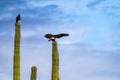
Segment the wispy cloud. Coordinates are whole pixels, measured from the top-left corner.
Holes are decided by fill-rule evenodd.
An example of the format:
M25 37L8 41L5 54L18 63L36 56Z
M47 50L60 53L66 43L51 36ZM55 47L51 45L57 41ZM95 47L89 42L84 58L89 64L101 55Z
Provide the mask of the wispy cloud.
M119 67L120 67L119 61L120 57L119 51L120 52L119 24L120 23L119 18L119 0L63 0L32 0L28 1L22 0L15 1L7 0L8 1L0 0L1 7L0 8L1 10L0 15L1 13L0 24L0 42L1 46L0 51L0 57L1 61L0 64L2 64L0 67L0 79L7 80L12 80L13 64L14 43L14 39L15 25L14 26L15 18L19 12L21 15L21 79L25 80L30 79L30 70L33 65L37 66L38 70L38 79L45 80L51 79L51 51L52 45L44 36L45 34L50 33L56 34L61 33L69 33L70 35L69 37L65 37L60 39L55 39L58 41L58 45L60 56L60 78L63 80L115 80L119 80L120 71ZM117 18L112 14L117 14Z
M120 13L119 15L120 10L120 6L107 6L103 8L103 13L105 13L107 15L111 16L120 17Z
M88 5L87 3L87 7L91 9L95 9L96 7L97 6L101 4L106 1L108 0L94 0L94 1L89 3Z

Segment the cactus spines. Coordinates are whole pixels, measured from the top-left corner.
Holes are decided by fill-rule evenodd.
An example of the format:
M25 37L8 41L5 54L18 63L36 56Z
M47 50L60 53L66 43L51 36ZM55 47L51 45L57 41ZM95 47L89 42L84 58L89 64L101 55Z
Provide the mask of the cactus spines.
M59 55L57 46L57 42L56 41L52 41L52 80L59 80Z
M17 20L18 16L20 19L20 15L19 14L16 18L15 28L15 32L14 45L14 58L13 71L14 69L13 74L13 80L20 80L20 24L19 20L21 19Z
M32 66L31 71L31 79L29 80L36 80L37 74L37 67L36 66Z

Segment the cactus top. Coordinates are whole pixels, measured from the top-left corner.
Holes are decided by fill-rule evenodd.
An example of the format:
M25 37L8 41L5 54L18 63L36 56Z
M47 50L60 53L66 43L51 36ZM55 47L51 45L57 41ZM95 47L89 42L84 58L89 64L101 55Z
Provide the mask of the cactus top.
M37 70L37 67L36 66L32 66L32 70Z

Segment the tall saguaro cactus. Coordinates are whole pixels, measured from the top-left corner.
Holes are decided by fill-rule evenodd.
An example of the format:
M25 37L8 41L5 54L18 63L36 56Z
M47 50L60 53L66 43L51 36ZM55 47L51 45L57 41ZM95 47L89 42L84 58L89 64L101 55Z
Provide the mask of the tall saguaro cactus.
M57 42L56 41L52 41L52 80L59 80L59 55L57 46Z
M50 40L48 41L52 41L52 79L50 80L59 80L59 55L57 45L58 47L56 40L54 39L59 38L65 37L70 35L66 33L62 33L60 34L47 34L43 36L46 37L48 39Z
M31 79L29 80L36 80L37 74L37 67L36 66L32 66L31 71Z
M19 19L20 21L20 16L19 14L16 18L15 28L15 32L14 45L14 57L13 70L13 80L20 80L20 24Z

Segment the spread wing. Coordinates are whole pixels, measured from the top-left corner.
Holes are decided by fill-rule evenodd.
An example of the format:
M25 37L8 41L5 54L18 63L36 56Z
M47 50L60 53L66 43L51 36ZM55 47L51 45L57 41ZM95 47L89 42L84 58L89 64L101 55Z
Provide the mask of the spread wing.
M55 34L57 35L50 34L47 34L43 36L49 39L49 41L55 41L55 38L60 38L65 36L69 36L69 34L63 33L59 34Z
M56 38L61 38L67 36L68 36L70 35L66 33L63 33L59 34L53 36Z
M50 39L54 36L51 34L45 34L47 35L43 36L49 39Z

